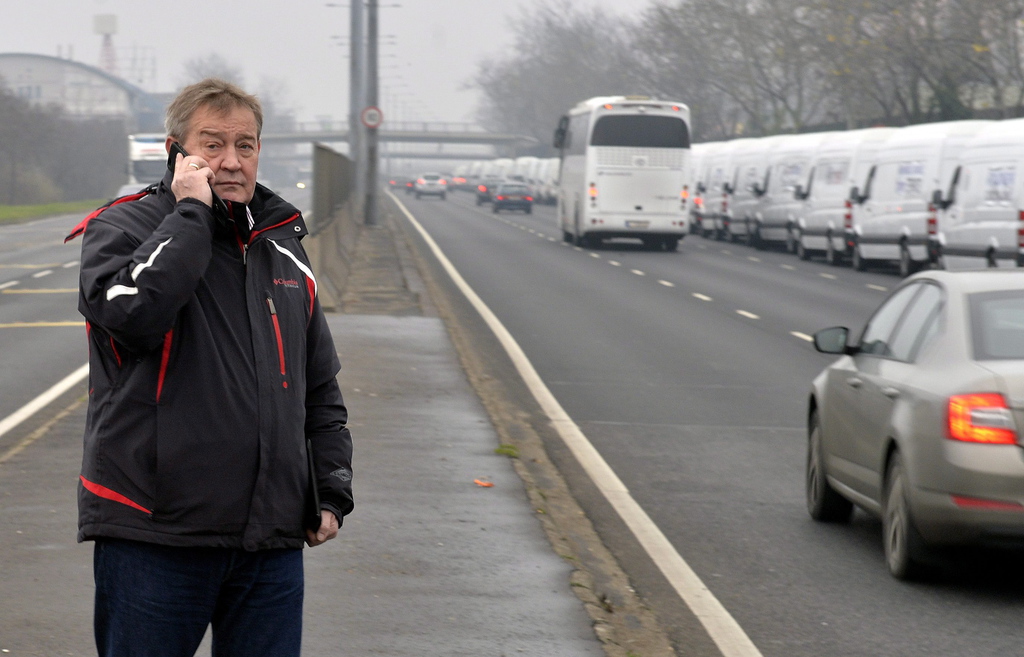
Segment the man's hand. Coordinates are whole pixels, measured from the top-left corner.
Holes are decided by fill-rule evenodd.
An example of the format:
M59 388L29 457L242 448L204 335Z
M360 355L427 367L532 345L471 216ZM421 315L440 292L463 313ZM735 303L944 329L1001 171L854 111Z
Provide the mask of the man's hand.
M206 161L199 157L195 156L184 157L179 154L176 160L174 174L171 185L171 190L178 202L185 198L192 198L212 207L212 191L211 186L216 176Z
M325 509L321 509L321 523L320 527L315 534L311 530L307 530L307 543L310 547L314 547L334 538L338 535L339 527L338 520L334 513Z

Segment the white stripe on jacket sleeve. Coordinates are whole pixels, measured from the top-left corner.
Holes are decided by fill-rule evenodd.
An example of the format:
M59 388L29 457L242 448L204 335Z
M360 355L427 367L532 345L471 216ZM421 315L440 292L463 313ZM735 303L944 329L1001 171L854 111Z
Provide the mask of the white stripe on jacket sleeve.
M131 274L132 281L135 282L143 271L153 265L156 259L162 250L174 238L169 238L161 243L157 247L146 261L137 265L132 269ZM138 288L122 285L114 285L107 289L106 300L109 301L117 297L125 295L134 295L138 294Z

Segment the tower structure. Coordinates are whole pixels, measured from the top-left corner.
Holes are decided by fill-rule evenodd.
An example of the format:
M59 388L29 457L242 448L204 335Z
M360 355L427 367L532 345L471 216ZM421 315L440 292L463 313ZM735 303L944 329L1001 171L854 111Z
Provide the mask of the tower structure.
M102 37L102 42L100 54L99 68L104 71L117 77L118 73L117 57L113 42L113 35L117 33L117 16L112 14L94 15L94 32Z

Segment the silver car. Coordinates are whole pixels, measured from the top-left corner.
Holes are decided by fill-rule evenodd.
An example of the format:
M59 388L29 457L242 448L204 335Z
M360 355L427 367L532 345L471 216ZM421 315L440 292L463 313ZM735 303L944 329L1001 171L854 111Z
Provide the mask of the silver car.
M426 195L434 195L439 196L443 201L446 197L447 187L447 181L441 174L435 173L424 173L415 180L414 187L415 197L418 199Z
M850 519L854 505L882 518L885 557L891 574L900 579L914 578L928 570L938 546L989 545L1024 547L1024 422L1024 273L1010 269L966 272L927 271L906 279L872 315L858 341L851 341L846 327L825 328L813 337L820 352L842 355L814 380L809 399L806 497L809 514L817 521L843 522Z

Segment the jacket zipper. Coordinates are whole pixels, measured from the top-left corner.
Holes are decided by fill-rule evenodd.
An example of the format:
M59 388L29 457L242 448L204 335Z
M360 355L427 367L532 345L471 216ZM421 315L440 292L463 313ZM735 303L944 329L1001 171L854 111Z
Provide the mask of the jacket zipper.
M282 377L286 377L286 364L284 348L280 325L275 305L272 298L268 295L267 302L274 329L277 345L280 369L280 373ZM288 387L287 379L283 383L284 388Z

